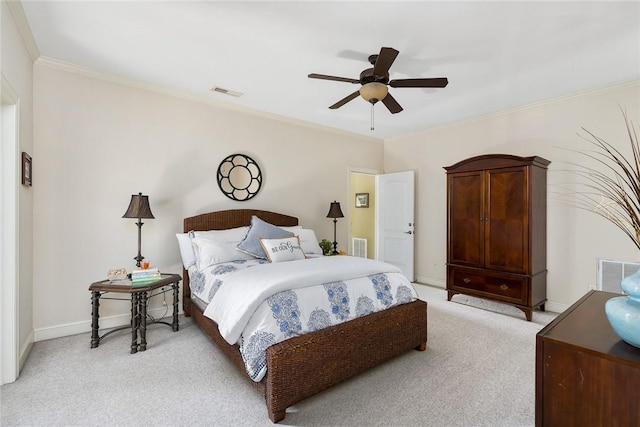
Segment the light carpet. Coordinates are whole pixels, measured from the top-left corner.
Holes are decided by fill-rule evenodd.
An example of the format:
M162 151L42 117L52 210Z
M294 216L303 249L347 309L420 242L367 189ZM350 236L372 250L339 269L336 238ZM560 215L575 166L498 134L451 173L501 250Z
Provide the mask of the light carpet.
M289 408L285 419L280 425L317 426L533 426L535 405L535 337L537 332L555 317L554 313L535 311L532 322L526 322L523 312L512 307L462 295L455 296L452 302L447 302L445 290L416 284L419 296L428 302L428 344L425 352L411 351ZM148 350L129 355L130 334L125 330L106 338L98 348L90 349L90 333L35 343L18 381L0 387L0 425L5 426L166 426L172 425L211 426L271 426L263 399L235 369L190 319L181 317L180 331L175 333L165 325L151 325L147 332Z

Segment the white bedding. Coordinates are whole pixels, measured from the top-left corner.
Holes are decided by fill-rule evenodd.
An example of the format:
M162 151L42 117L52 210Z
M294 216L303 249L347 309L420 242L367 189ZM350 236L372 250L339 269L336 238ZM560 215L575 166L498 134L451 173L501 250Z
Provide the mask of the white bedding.
M410 302L418 297L411 283L392 265L367 259L345 256L321 257L278 263L269 263L263 260L243 260L214 265L192 275L191 286L192 293L209 304L203 313L218 324L221 335L231 344L239 343L248 374L255 381L260 381L266 372L266 348L285 339L336 324L396 305Z

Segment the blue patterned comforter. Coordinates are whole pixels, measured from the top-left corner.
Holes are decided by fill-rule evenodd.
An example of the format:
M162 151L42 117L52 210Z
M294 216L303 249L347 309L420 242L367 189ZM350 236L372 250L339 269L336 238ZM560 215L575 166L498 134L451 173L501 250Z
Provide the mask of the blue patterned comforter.
M397 305L410 302L417 298L416 291L406 277L391 265L370 260L341 256L285 262L273 264L263 260L244 260L218 264L193 274L191 280L191 292L210 305L204 310L206 315L218 323L221 334L230 343L238 342L248 375L258 383L266 373L266 348L291 337L318 330Z

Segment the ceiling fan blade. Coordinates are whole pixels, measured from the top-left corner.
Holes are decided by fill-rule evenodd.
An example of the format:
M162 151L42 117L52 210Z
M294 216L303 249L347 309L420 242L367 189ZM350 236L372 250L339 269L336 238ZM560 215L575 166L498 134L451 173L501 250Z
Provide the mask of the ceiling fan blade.
M310 78L329 80L338 81L351 83L358 84L360 83L360 81L356 79L341 77L312 73L307 76Z
M395 60L399 52L392 48L386 47L382 47L379 54L373 69L374 76L386 76L391 66Z
M336 109L359 96L360 94L359 90L358 90L337 102L329 107L331 109Z
M392 114L395 114L400 112L404 110L403 109L395 99L389 92L382 100L384 104Z
M447 86L448 82L448 78L417 78L413 79L405 79L391 80L388 84L392 87L397 88L401 87L418 88L442 88Z

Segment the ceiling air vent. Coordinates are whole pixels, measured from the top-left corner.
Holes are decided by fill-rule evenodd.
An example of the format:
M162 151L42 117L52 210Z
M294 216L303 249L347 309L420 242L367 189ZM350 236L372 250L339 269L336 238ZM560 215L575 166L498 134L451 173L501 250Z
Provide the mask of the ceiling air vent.
M222 93L228 95L236 97L240 97L242 94L242 93L230 90L216 86L215 85L212 89L211 87L211 91L216 92Z

